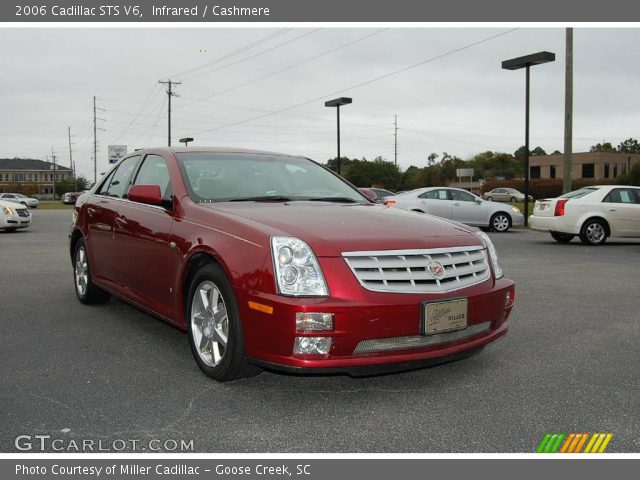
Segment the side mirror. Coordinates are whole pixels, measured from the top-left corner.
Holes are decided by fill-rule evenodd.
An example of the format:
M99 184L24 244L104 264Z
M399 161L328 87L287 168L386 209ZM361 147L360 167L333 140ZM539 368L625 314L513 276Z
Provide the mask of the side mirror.
M372 202L376 203L378 199L377 200L377 195L371 190L367 188L359 188L359 191Z
M159 185L149 185L142 184L138 185L133 185L129 190L128 199L135 202L151 205L161 206L163 202Z
M481 204L483 200L480 198L475 198L475 202L479 205Z

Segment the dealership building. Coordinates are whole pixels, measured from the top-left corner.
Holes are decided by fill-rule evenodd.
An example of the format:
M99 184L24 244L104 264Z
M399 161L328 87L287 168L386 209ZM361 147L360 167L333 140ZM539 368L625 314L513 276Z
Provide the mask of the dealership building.
M0 193L9 192L15 192L38 197L45 198L53 194L54 175L57 182L73 178L73 172L70 168L37 159L28 159L14 158L12 159L0 159Z
M572 158L572 179L612 180L629 171L631 167L640 161L640 154L631 154L615 152L585 152L583 153L573 153ZM563 179L564 155L560 154L531 156L529 161L530 179Z

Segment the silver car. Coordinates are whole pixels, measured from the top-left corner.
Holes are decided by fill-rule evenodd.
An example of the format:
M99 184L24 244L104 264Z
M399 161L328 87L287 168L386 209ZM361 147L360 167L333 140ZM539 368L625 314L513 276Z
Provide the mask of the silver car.
M488 201L511 202L524 202L524 194L517 190L512 188L496 188L488 192L484 193L483 198ZM533 197L529 195L529 201L533 201Z
M470 192L461 189L442 187L430 187L414 190L406 193L385 198L383 204L417 212L430 214L470 225L489 228L497 232L506 232L513 226L522 226L525 218L517 207L495 202L489 202Z
M39 202L37 199L28 197L20 193L2 193L0 196L0 200L8 201L17 203L21 204L30 208L38 208Z

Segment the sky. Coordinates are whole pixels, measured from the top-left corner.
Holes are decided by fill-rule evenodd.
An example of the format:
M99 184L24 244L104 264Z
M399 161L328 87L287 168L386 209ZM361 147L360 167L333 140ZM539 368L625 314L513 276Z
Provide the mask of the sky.
M545 50L556 53L556 61L531 68L531 147L540 146L548 152L563 149L564 115L565 28L372 28L213 28L179 28L0 28L0 106L0 158L50 158L53 152L58 163L69 167L68 126L78 173L93 179L93 96L97 96L97 174L108 169L107 145L127 145L128 150L167 145L167 93L160 80L178 81L172 101L172 141L175 146L182 137L195 137L192 145L242 147L304 155L321 162L336 156L336 110L324 107L324 101L342 96L353 97L353 103L341 108L341 154L346 157L394 160L394 122L397 115L397 162L401 168L426 165L428 154L446 152L466 159L486 150L512 152L524 143L525 73L500 69L503 60ZM587 151L591 145L606 140L617 146L623 139L640 136L640 29L604 28L574 28L574 152Z

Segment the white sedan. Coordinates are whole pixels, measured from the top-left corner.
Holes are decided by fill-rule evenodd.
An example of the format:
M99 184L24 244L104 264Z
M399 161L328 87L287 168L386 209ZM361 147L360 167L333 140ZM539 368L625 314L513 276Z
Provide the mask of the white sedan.
M0 200L0 230L11 231L21 228L26 228L30 226L31 222L31 214L28 208L20 204L12 202Z
M563 243L569 242L577 235L583 243L590 245L602 245L608 237L640 237L640 188L621 185L587 187L568 193L557 198L540 200L535 202L534 213L530 218L531 227L536 230L549 232L556 241Z
M35 198L28 197L20 193L2 193L0 196L0 200L8 201L17 203L21 204L30 208L37 208L39 204L39 200Z
M383 199L385 205L397 207L421 213L425 213L449 219L470 225L490 228L497 232L507 232L510 227L523 225L524 220L519 208L501 203L485 201L481 197L462 189L442 187L430 187L415 190Z

